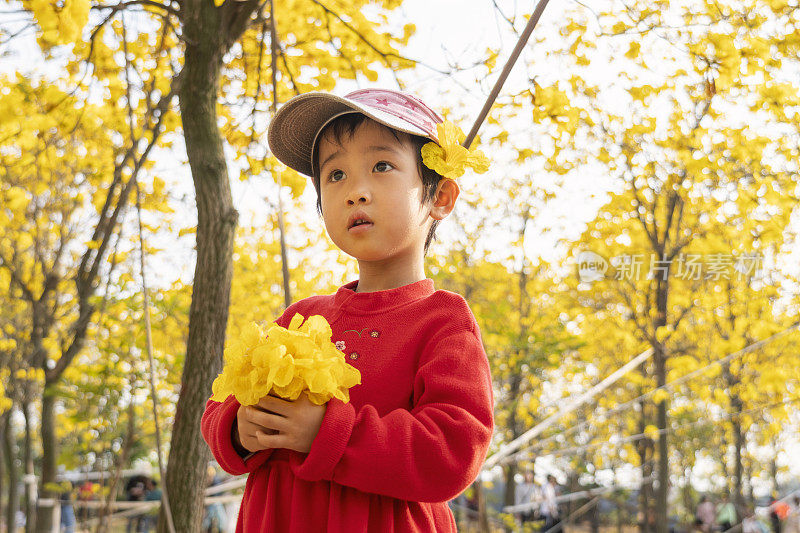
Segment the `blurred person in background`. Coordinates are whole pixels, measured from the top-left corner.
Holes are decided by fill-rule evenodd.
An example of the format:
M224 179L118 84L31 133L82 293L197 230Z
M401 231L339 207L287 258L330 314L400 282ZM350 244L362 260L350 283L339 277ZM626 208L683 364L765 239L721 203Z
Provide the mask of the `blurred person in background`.
M65 490L62 491L60 497L60 506L61 510L60 519L60 529L61 533L75 533L76 519L73 506L73 484L69 481L65 481Z
M778 498L777 494L773 494L772 502L769 508L769 514L772 527L773 533L782 533L783 526L782 522L787 518L790 512L790 506L785 502Z
M548 473L547 481L542 490L542 502L540 510L541 514L545 521L545 532L557 526L560 522L559 508L557 501L558 489L555 476Z
M527 469L524 473L524 480L520 485L516 487L515 498L515 505L530 504L529 508L516 514L521 525L532 521L536 518L536 510L533 504L540 499L538 497L538 488L535 483L533 470Z
M789 511L786 517L785 528L785 533L800 533L800 495L795 495L791 500Z
M125 488L126 497L127 501L138 502L144 502L149 479L146 475L134 475L128 481ZM142 533L146 532L147 520L143 513L138 513L133 516L129 517L126 526L126 533Z
M737 513L734 504L731 502L728 494L723 494L721 504L717 511L716 521L722 532L729 530L733 525L737 523Z
M696 524L703 533L711 533L714 527L716 518L716 506L707 495L703 495L700 502L697 507L696 514Z

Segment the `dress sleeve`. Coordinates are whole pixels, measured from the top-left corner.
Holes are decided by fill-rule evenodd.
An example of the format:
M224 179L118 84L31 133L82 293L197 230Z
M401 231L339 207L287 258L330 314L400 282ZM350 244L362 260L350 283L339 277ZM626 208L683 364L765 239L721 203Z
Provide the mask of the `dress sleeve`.
M269 449L260 451L245 457L240 456L233 446L232 433L233 428L237 421L237 415L240 404L231 394L223 403L208 399L201 421L201 429L203 437L211 450L212 454L223 470L233 475L239 475L254 471L266 462L270 457L273 450ZM297 311L297 304L292 304L275 322L279 325L285 327L290 323L291 319Z
M367 492L418 502L442 502L454 498L475 480L484 462L493 431L493 397L489 365L475 326L449 335L429 344L420 357L414 381L414 401L412 410L396 409L381 417L372 405L365 405L357 412L352 404L333 399L328 402L322 425L308 455L299 454L291 465L296 476L309 481L328 480Z

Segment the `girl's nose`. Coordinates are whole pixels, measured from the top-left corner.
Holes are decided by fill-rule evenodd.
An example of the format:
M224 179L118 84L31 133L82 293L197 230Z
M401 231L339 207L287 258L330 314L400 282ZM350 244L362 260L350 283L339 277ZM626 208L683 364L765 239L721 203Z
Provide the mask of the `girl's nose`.
M362 203L364 204L369 203L368 196L369 195L364 194L360 194L356 196L351 196L347 201L348 205L354 205L357 203Z
M352 188L349 190L346 198L347 204L351 206L357 204L368 204L371 200L371 195L365 183L362 181L356 184L353 184Z

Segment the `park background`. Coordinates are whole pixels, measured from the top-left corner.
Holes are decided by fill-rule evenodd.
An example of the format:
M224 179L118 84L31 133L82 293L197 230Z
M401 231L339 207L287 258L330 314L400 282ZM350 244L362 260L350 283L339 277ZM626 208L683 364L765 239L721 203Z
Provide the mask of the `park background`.
M622 503L606 518L648 531L666 531L671 521L690 525L699 494L730 494L745 515L766 498L792 494L800 474L797 243L800 9L794 0L616 2L604 1L550 4L475 142L493 160L489 174L461 178L462 200L430 250L427 271L439 286L465 295L478 319L494 376L497 428L490 457L542 421L553 420L540 434L485 471L469 491L478 495L481 528L511 520L496 510L511 502L520 471L533 467L539 480L553 472L565 488L604 487ZM221 363L223 342L251 320L271 320L291 301L332 290L357 275L353 261L334 250L315 211L313 186L272 159L264 140L273 106L307 90L346 91L379 85L410 90L468 130L535 5L521 2L320 1L148 1L29 1L0 3L0 288L1 523L9 524L19 507L38 531L50 531L53 501L74 472L105 472L98 499L115 498L129 470L150 469L158 479L160 446L176 531L199 530L208 453L199 436L199 417ZM558 410L647 350L643 363L568 414ZM140 249L143 245L156 391L151 387ZM497 506L484 504L498 486Z

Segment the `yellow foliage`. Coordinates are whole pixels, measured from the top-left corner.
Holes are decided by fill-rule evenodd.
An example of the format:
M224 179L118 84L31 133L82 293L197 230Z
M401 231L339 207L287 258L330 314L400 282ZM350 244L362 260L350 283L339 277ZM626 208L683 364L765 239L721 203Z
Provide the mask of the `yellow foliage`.
M40 368L35 368L30 367L26 368L18 369L15 373L14 378L21 380L25 380L35 382L43 382L45 378L44 370Z
M15 350L17 346L17 342L13 339L0 339L0 352L9 352Z
M5 196L3 204L5 208L17 214L24 213L28 205L29 201L27 195L23 189L19 187L15 187L11 186L8 190L4 191Z
M652 396L652 401L656 404L662 403L670 398L670 394L666 390L662 388L655 391Z
M74 42L81 38L82 31L88 20L90 5L90 0L64 0L57 2L50 0L23 0L23 6L32 12L40 30L39 41L44 48Z
M8 378L9 372L6 368L0 370L0 415L13 405L13 401L9 398L6 397L5 385L4 382Z
M628 59L634 59L639 56L641 47L640 43L637 41L631 41L629 48L625 55Z

